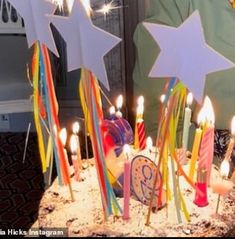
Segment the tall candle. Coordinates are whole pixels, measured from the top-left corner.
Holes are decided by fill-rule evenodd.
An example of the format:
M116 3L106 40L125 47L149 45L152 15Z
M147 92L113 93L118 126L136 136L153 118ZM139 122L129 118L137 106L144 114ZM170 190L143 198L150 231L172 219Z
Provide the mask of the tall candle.
M199 128L197 129L196 130L194 140L193 146L191 159L190 161L189 176L192 181L194 180L194 176L196 167L196 162L198 159L198 154L200 146L201 138L202 134L202 130Z
M199 112L197 122L198 120L199 128L197 128L195 133L192 152L190 163L189 172L189 176L191 180L194 180L194 177L196 169L196 163L198 159L200 146L202 135L202 129L203 123L205 119L203 118L205 117L204 113L204 109L202 106L202 108Z
M129 161L129 157L130 149L129 145L125 144L123 150L126 155L126 160L124 164L124 180L123 189L124 203L123 218L124 220L128 220L130 217L129 209L130 199L130 182L131 176L130 178L131 168L131 162Z
M191 123L191 118L192 112L190 108L190 104L191 105L193 100L193 96L192 93L189 93L187 97L187 107L185 109L184 119L183 132L183 137L182 141L183 145L183 148L187 150L188 148L188 141L189 131Z
M214 153L214 126L215 118L213 108L210 99L206 96L203 107L204 107L205 117L204 129L203 130L201 143L200 148L198 166L201 169L205 169L207 172L207 186L210 182L210 178L212 165Z

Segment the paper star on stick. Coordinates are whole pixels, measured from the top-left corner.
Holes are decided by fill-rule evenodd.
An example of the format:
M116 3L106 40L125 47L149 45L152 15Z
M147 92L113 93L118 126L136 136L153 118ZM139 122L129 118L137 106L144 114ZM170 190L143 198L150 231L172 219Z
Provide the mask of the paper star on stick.
M24 20L27 39L28 44L29 48L38 40L41 44L45 44L57 57L59 56L54 40L53 35L51 31L49 19L44 15L49 14L54 14L56 9L56 5L48 1L44 0L8 0L10 4L14 7Z
M76 70L83 67L88 69L93 72L96 76L109 91L109 85L103 57L107 53L122 40L119 38L94 26L90 18L86 13L85 9L80 0L74 1L74 2L71 14L69 17L53 16L48 17L60 33L64 39L67 44L67 53L68 71Z
M217 71L228 69L235 66L233 63L207 45L204 35L200 16L198 11L195 11L184 23L177 28L151 23L144 23L144 25L154 39L159 45L161 51L149 74L150 77L178 77L194 95L197 102L202 102L203 95L206 77L207 74Z

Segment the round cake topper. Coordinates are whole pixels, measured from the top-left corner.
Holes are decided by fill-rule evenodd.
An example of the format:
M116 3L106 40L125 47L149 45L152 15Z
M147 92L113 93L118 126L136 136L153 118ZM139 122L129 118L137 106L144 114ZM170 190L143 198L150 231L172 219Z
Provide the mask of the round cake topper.
M155 177L157 171L157 167L155 163L145 156L139 155L132 160L131 170L132 184L132 189L134 194L139 201L146 205L149 205L153 188ZM159 195L159 191L162 179L161 173L159 171L155 193L155 198L157 199ZM165 192L163 189L162 194L162 198L166 197L165 196Z

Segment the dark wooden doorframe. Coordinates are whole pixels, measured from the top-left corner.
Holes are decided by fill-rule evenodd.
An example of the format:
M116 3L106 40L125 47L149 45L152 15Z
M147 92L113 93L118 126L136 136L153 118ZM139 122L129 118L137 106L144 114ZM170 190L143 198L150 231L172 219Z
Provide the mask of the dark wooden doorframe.
M135 46L133 40L133 36L136 28L139 22L143 20L145 16L145 8L146 0L123 0L123 15L124 25L123 23L124 29L124 48L125 54L124 52L125 66L125 80L126 90L125 94L127 99L126 102L126 111L128 120L132 126L134 126L135 120L135 103L133 85L133 72L135 64L136 56L136 51Z

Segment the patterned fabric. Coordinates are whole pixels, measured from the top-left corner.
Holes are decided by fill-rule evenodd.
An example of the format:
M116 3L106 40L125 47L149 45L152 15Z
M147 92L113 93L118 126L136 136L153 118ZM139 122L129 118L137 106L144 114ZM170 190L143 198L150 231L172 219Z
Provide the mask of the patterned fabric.
M215 142L214 156L217 156L222 162L222 158L223 159L230 141L231 135L230 131L228 130L222 130L218 129L216 130L215 131L215 139L214 144ZM233 162L235 162L234 149L231 158Z
M0 228L3 229L12 228L17 229L28 230L38 218L38 212L40 201L44 192L44 178L42 172L40 159L38 151L37 140L36 134L30 132L26 158L24 163L22 162L26 135L25 133L1 133L0 136Z

